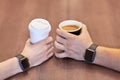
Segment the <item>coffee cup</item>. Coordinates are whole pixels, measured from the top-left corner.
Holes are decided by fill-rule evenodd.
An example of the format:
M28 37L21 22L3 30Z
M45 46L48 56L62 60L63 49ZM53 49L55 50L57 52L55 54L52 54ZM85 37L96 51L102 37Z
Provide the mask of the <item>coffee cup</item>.
M39 18L35 19L33 19L29 24L30 37L31 43L35 44L36 43L48 37L49 33L51 30L51 26L47 20Z
M79 35L81 32L81 31L83 24L81 22L74 20L64 20L66 21L62 21L59 25L59 28L62 30L64 30L70 33L75 35Z

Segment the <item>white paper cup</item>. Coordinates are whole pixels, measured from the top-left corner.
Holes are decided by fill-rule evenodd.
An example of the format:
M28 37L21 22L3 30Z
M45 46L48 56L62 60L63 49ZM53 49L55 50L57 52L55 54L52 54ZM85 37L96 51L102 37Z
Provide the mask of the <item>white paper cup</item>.
M79 28L75 30L68 30L66 31L75 35L79 35L81 32L82 26L83 26L82 22L81 22L74 20L64 20L66 21L62 21L59 25L59 27L62 31L63 29L62 28L63 26L74 25L78 26Z
M38 18L39 19L35 19L30 22L29 25L30 37L31 43L35 44L36 43L48 37L49 33L51 30L51 26L48 21L44 19Z

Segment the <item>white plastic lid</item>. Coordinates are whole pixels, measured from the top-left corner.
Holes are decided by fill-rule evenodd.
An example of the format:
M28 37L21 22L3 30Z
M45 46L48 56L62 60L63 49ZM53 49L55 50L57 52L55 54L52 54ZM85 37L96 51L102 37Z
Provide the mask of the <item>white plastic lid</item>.
M51 28L51 26L47 20L39 18L35 19L34 19L30 22L29 27L29 29L35 32L35 31L38 32L42 32L40 33L46 32L44 33L49 32L50 32Z

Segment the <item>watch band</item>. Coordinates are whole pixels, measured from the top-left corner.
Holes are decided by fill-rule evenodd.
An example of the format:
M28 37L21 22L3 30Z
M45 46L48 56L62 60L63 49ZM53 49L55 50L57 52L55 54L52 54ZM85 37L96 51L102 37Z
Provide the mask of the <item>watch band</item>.
M95 44L93 44L86 50L84 58L87 63L93 63L93 62L95 58L96 52L96 48L99 46Z
M26 57L21 54L19 54L16 56L19 62L20 67L22 70L24 72L28 70L30 66L29 61Z
M94 44L93 44L88 48L94 50L95 52L98 45Z

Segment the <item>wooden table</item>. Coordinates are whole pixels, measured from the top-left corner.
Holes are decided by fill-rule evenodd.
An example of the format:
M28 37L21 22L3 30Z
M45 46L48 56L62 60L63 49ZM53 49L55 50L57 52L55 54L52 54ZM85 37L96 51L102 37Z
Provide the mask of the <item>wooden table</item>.
M1 62L12 57L21 52L24 47L24 45L29 36L28 27L29 22L33 19L36 18L44 18L48 20L51 24L52 26L52 30L50 35L55 39L56 33L56 29L58 26L59 22L66 19L73 19L78 20L86 24L90 33L91 36L94 42L99 44L100 45L111 47L120 48L120 0L0 0L0 62ZM39 66L36 67L31 69L26 73L21 73L14 76L8 79L9 80L120 80L120 73L100 66L94 65L90 65L83 62L76 61L71 59L58 59L54 57L48 61Z

